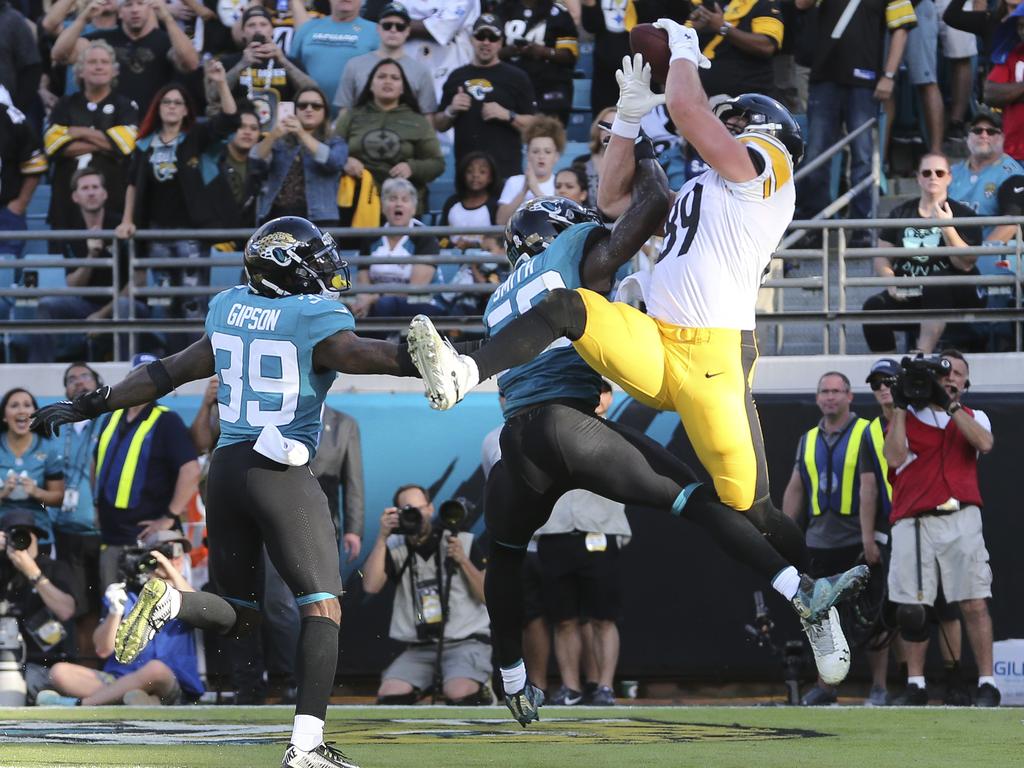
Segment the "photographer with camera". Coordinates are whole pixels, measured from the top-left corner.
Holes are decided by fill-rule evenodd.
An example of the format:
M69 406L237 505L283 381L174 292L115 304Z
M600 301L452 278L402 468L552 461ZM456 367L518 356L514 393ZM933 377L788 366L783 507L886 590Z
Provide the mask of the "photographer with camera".
M40 691L36 699L38 705L57 706L124 704L134 706L183 704L196 701L205 690L198 673L197 652L192 628L177 620L169 621L133 662L124 665L113 657L115 633L121 622L138 600L142 586L153 577L163 579L182 592L195 591L181 573L192 544L176 531L159 531L147 538L145 547L124 549L119 560L119 581L108 585L103 600L105 615L94 634L93 640L98 656L107 660L102 671L72 663L57 663L51 670L52 689Z
M40 689L46 687L49 679L49 666L67 657L66 630L63 624L74 617L75 601L71 594L71 573L66 564L54 560L39 552L38 539L44 532L36 524L30 510L13 509L5 512L0 521L0 705L23 705L27 700L31 703Z
M449 705L487 705L493 700L486 684L492 674L489 618L484 602L484 576L485 558L472 533L458 530L467 512L464 500L444 501L439 520L433 520L434 507L425 488L411 483L397 489L391 506L382 513L377 541L364 566L363 587L368 594L377 594L389 581L396 584L389 636L408 647L383 673L377 701L382 704L412 704L433 685L435 698L443 693Z
M991 597L992 575L982 531L981 500L977 470L977 455L991 452L994 442L989 419L983 411L963 407L960 398L970 387L968 364L960 352L948 349L936 357L903 358L900 374L890 385L895 409L885 437L884 452L892 485L892 555L888 583L890 600L897 604L901 635L905 642L909 684L897 703L922 705L927 703L924 667L929 628L928 611L934 604L940 578L947 600L959 605L980 676L974 698L975 706L997 706L1001 699L992 674L992 625L985 598Z

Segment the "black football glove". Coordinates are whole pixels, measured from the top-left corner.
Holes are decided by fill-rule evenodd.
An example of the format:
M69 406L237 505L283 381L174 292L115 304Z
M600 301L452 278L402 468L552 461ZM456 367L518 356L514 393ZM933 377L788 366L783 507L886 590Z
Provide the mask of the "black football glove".
M44 436L49 437L59 434L60 425L91 419L108 411L107 401L110 391L110 386L105 386L92 392L78 396L72 401L64 400L45 406L31 415L30 428L34 429L39 428Z

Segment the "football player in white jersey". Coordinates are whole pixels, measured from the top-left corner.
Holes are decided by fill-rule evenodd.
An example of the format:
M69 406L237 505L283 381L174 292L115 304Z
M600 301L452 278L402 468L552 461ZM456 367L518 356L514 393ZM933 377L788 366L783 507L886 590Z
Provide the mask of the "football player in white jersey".
M798 592L808 560L803 534L770 500L763 440L750 388L757 355L754 306L762 276L794 212L793 166L804 151L799 126L779 103L758 93L741 96L712 111L700 83L698 68L708 66L693 30L663 19L656 24L668 32L671 61L664 97L650 92L650 73L640 57L625 60L619 74L620 98L599 189L600 208L611 216L619 215L630 199L635 162L630 158L642 116L663 101L680 132L710 165L710 170L685 183L677 194L665 224L663 250L645 295L648 314L585 289L551 291L546 298L470 355L458 355L443 345L428 320L414 319L410 332L410 351L422 374L434 408L449 408L479 381L535 356L555 339L567 335L583 359L638 400L660 410L676 410L698 457L713 479L713 495L725 506L717 521L719 542L738 540L729 530L738 516L757 527L790 564L772 577L773 587L791 601ZM819 662L841 650L848 661L849 652L834 609L822 615L807 615L794 600ZM859 589L868 575L863 566L824 581L835 601Z

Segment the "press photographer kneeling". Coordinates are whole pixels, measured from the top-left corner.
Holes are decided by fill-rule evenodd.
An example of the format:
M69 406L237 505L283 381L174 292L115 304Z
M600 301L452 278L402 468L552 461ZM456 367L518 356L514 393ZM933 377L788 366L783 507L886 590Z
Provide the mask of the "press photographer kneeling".
M451 705L489 704L493 700L486 684L492 673L489 620L484 601L484 556L472 533L458 530L466 513L465 503L458 499L442 503L439 520L433 520L434 508L425 489L417 485L404 485L395 492L393 503L381 516L377 541L364 566L363 589L372 595L380 591L388 581L396 584L389 635L408 646L383 672L377 702L384 704L413 704L427 689L433 689L435 699L442 694Z
M52 689L40 691L36 699L39 705L59 706L121 704L134 706L193 703L205 691L198 674L196 647L192 629L176 619L168 622L133 662L124 665L113 657L114 639L118 626L137 601L143 584L151 578L162 578L183 593L195 591L181 574L191 543L178 532L160 531L149 537L142 548L123 548L118 565L120 581L108 585L103 600L104 617L92 635L97 655L107 660L102 671L71 663L57 663L51 670Z
M924 673L929 627L928 613L934 602L939 581L948 601L959 605L980 676L974 698L975 706L997 706L1001 700L992 672L992 625L986 601L991 595L992 574L982 532L981 499L976 458L994 447L990 423L984 412L963 407L959 398L970 388L968 364L960 352L948 350L935 357L903 358L900 375L890 385L896 410L885 436L884 453L893 487L891 522L892 553L888 581L889 599L898 606L899 623L905 644L908 670L908 689L893 703L923 705L928 702Z
M19 706L34 702L37 692L48 685L50 665L67 657L65 622L74 617L75 601L71 594L71 573L66 564L52 560L38 551L39 537L45 533L36 527L32 511L15 509L7 512L0 521L0 706Z

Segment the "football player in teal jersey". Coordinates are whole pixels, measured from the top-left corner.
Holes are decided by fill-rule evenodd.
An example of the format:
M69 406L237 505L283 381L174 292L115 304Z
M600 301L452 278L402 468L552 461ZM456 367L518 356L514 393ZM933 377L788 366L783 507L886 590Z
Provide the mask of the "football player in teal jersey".
M353 315L337 298L349 285L349 272L332 237L305 219L284 216L266 223L250 237L243 253L247 283L221 292L210 303L204 336L183 351L131 372L121 383L41 408L32 421L55 433L61 424L92 418L105 412L155 400L183 383L219 375L220 438L211 460L207 492L207 516L211 576L222 596L204 592L182 593L160 579L150 580L116 634L115 653L119 661L131 662L166 622L174 617L197 627L231 635L251 630L259 619L260 549L264 543L272 561L295 595L302 614L297 668L298 691L292 738L281 765L292 768L355 767L355 763L323 740L323 729L337 661L342 589L338 551L326 498L307 466L316 449L323 401L337 373L417 375L404 347L355 335Z

